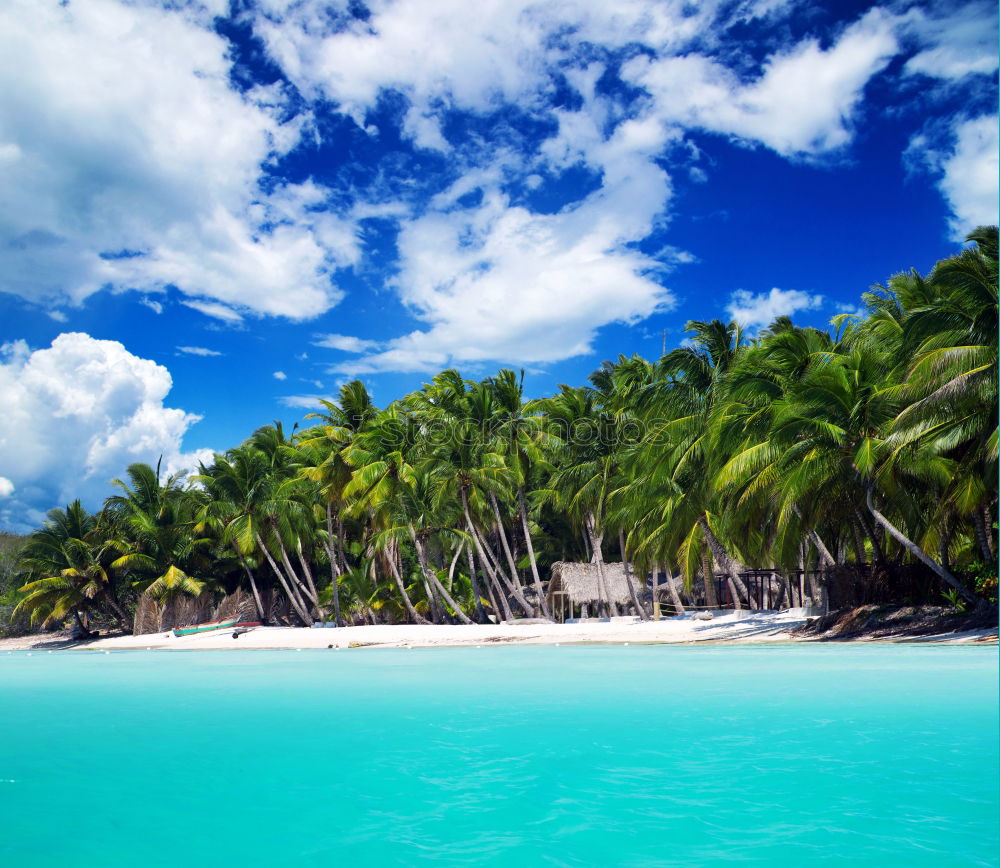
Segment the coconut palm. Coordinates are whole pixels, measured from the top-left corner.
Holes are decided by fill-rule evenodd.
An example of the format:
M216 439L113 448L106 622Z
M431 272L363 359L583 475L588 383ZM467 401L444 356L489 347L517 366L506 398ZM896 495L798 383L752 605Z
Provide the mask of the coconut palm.
M15 607L12 616L28 612L32 623L45 625L62 620L72 613L81 631L87 632L79 614L109 609L125 629L130 628L130 620L119 603L115 585L110 569L106 539L97 517L91 514L76 500L63 509L52 509L44 526L30 535L20 561L20 568L35 578L18 589L24 594Z

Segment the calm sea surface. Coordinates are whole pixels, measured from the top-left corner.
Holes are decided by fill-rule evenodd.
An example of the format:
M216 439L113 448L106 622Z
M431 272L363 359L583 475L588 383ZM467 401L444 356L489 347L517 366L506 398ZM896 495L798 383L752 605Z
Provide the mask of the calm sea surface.
M998 864L998 659L997 647L828 646L595 647L255 652L20 653L0 656L0 866L367 865L623 866L798 865L956 866Z

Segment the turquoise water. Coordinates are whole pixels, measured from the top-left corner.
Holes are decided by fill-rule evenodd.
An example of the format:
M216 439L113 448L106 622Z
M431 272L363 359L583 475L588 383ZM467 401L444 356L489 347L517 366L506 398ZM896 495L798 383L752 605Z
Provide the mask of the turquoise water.
M300 865L681 866L822 864L900 866L998 865L998 653L996 647L824 646L515 648L415 650L65 653L0 655L0 865L132 866L189 864Z

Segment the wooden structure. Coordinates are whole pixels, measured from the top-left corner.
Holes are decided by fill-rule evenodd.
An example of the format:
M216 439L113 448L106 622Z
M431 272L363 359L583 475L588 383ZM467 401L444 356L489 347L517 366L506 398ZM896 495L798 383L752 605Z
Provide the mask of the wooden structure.
M553 619L560 621L573 617L588 617L591 612L597 614L601 605L608 602L600 591L597 564L558 561L552 564L546 596ZM619 562L604 563L605 580L610 597L620 609L631 608L632 604L623 564Z

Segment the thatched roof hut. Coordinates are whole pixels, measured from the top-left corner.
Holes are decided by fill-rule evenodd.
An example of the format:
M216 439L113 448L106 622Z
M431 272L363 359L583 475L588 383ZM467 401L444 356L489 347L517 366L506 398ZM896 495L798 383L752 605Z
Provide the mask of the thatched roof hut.
M567 604L578 605L596 605L603 597L599 592L598 569L595 563L580 563L559 561L552 564L551 575L547 591L547 598L552 610L557 611ZM605 580L609 594L617 605L622 606L631 602L623 564L618 562L604 564Z

